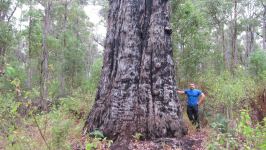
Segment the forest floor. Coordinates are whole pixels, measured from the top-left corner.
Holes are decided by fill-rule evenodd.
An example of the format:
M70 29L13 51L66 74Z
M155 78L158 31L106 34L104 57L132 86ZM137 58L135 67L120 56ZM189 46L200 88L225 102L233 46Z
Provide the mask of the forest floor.
M129 147L130 150L202 150L206 149L205 147L205 143L207 140L208 135L208 131L205 129L201 129L201 131L197 132L190 133L182 138L182 139L171 138L167 138L157 139L153 141L140 141L132 142Z
M188 132L185 136L180 139L176 138L161 138L150 140L143 140L133 139L126 145L121 145L120 144L119 148L115 146L111 148L117 150L117 149L126 150L203 150L207 149L207 144L209 136L211 132L211 130L207 124L201 124L202 127L198 132L195 127L191 124L187 116L185 114L184 116L184 122L187 128L188 128ZM87 146L88 145L84 144L89 142L84 139L83 140L74 142L74 140L72 144L72 150L81 150L86 149ZM99 142L95 148L95 149L100 150L110 150L110 145L108 147L108 142L104 141L106 142ZM92 141L88 143L94 143L96 143ZM121 148L120 146L124 147L125 148ZM201 118L201 123L203 122L202 120ZM203 118L203 116L200 117Z
M119 147L119 149L126 150L176 150L205 150L206 148L206 143L208 139L208 131L210 131L206 128L204 128L199 131L198 132L193 129L190 129L188 134L182 138L181 139L173 138L161 138L153 140L143 140L145 141L139 140L132 140L127 146L126 144L124 148ZM109 145L108 147L106 143L102 145L98 145L96 149L99 150L110 150ZM84 144L82 149L77 143L76 143L72 145L72 149L75 150L85 149L85 145ZM114 148L112 149L117 149L117 148L112 147Z

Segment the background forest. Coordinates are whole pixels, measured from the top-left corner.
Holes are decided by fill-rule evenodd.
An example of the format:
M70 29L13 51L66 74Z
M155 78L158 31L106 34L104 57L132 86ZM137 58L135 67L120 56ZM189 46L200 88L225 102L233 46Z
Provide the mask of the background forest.
M0 120L0 149L61 149L74 149L84 141L86 149L103 145L109 145L113 142L103 137L100 132L96 133L99 138L82 137L82 130L86 116L93 104L102 66L102 58L104 38L97 27L101 24L105 26L108 15L108 0L0 0ZM266 0L171 0L172 14L171 13L172 32L172 41L175 54L177 86L182 89L187 88L188 82L195 82L207 97L205 104L201 108L201 121L208 135L208 139L204 144L206 149L266 149L266 130L265 126L266 102ZM101 8L97 16L89 17L93 7ZM192 126L186 120L191 132L195 132ZM180 98L185 108L185 97ZM101 22L95 23L95 18L100 18ZM185 112L183 119L187 120ZM138 140L140 136L133 136Z

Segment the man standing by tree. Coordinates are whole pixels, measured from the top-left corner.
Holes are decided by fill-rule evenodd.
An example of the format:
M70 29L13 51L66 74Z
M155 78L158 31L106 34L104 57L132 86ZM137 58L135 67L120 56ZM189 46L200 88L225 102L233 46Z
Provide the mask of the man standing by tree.
M200 128L199 119L198 106L202 104L204 102L205 98L205 96L203 92L197 89L195 89L195 85L194 83L190 83L189 85L189 89L182 91L184 90L177 90L177 93L180 94L186 94L187 96L187 113L189 120L193 123L191 124L196 125L197 130L198 129Z

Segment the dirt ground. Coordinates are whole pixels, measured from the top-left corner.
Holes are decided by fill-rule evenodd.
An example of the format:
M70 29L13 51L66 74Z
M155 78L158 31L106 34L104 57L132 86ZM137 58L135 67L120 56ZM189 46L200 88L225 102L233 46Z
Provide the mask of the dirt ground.
M206 143L208 135L208 130L209 129L205 128L197 132L198 131L193 130L189 130L189 134L180 139L174 138L161 138L153 140L142 141L132 140L128 145L124 145L121 147L113 147L114 150L164 150L205 150L206 148ZM82 145L84 146L73 144L72 150L81 150L85 149L86 145ZM107 148L107 145L99 145L101 146L95 149L100 150L110 150L110 148Z
M204 144L206 142L207 138L207 131L203 129L199 132L195 132L187 135L181 139L169 138L157 139L153 141L144 141L134 142L130 143L129 149L132 150L203 150L205 149Z

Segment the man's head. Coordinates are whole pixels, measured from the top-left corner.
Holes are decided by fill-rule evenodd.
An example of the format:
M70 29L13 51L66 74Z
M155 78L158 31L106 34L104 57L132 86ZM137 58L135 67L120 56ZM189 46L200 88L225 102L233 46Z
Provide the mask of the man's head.
M190 89L195 89L195 84L194 83L190 83L189 86Z

